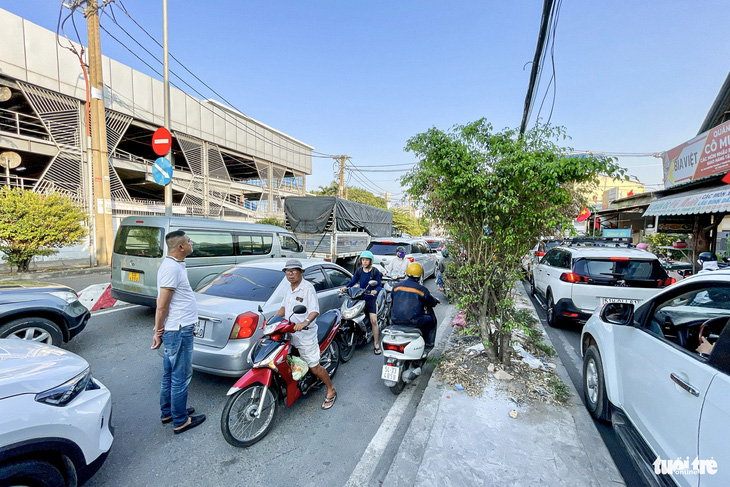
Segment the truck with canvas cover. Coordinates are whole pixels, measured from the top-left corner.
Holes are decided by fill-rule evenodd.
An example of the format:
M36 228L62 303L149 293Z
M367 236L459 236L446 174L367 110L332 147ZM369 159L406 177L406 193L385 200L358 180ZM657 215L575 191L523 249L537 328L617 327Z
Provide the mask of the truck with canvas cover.
M302 197L288 197L285 201L286 226L293 232L308 256L335 262L339 259L356 257L366 249L372 237L390 237L392 229L392 212L385 210L331 196L306 196Z

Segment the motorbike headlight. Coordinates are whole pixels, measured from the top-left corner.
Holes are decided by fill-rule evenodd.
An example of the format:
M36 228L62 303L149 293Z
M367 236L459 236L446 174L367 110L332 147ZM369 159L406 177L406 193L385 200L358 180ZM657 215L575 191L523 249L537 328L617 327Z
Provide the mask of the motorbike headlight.
M69 304L75 302L78 298L75 292L68 291L58 291L54 292L47 293L63 300Z
M84 390L90 390L99 389L99 387L92 378L89 367L85 371L68 381L52 389L36 394L35 400L39 402L58 407L63 407L68 404Z
M270 368L275 371L278 371L278 369L274 363L275 358L286 345L286 343L282 343L281 345L277 347L264 357L264 358L253 364L253 367L259 368L266 367Z
M365 301L358 301L354 306L342 310L342 319L354 319L357 315L361 313L365 306Z

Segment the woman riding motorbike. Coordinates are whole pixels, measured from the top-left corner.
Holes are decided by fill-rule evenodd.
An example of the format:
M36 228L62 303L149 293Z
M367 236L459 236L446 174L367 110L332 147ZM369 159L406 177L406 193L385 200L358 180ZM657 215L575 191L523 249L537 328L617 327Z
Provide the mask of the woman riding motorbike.
M351 280L346 286L342 288L343 293L348 288L358 284L363 290L367 287L370 280L377 280L377 286L371 291L369 296L363 298L366 304L366 310L369 316L373 332L374 348L374 354L379 355L382 353L380 348L379 339L379 332L377 320L376 297L382 288L381 281L381 272L372 266L374 255L368 250L362 252L359 258L361 265L355 272Z

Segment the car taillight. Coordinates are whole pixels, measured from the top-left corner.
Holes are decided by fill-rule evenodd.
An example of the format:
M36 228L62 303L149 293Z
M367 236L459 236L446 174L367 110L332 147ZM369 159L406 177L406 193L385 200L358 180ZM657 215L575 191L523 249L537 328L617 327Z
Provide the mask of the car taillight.
M574 283L587 282L591 281L587 277L579 275L575 273L571 272L572 273L564 273L560 276L560 280L564 282Z
M545 254L545 252L543 251L535 251L535 256L538 257L543 257Z
M407 257L407 260L410 262L414 262L415 259L412 257Z
M675 283L676 279L671 277L666 279L661 279L657 281L657 286L660 287L666 287Z
M387 350L395 351L400 353L404 353L404 350L406 345L404 344L400 345L396 345L384 343L383 346L384 349Z
M258 320L259 318L257 314L252 312L247 312L237 316L230 334L229 339L242 339L251 337L254 333L258 324Z

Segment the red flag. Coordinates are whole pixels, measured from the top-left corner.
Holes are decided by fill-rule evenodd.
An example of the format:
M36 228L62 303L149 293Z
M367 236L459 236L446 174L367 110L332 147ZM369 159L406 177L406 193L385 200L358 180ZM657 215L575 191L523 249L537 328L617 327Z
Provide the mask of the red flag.
M634 194L633 190L630 190L627 195L628 196L633 196Z
M589 218L591 214L590 210L586 207L578 214L577 219L578 222L582 222Z
M722 179L723 182L727 184L730 184L730 172L728 172Z

